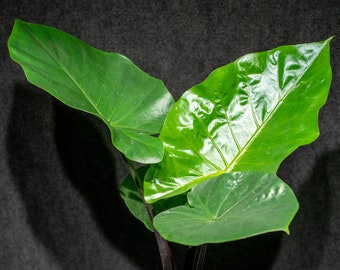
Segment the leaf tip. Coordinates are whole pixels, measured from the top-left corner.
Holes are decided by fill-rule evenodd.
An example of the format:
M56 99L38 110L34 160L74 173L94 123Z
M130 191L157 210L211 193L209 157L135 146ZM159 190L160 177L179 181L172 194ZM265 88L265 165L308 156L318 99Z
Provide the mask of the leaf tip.
M288 226L282 230L288 235L290 235L290 230Z
M329 47L330 43L333 39L334 37L335 39L335 35L333 35L328 38L320 42L322 43L326 46Z
M327 39L326 40L329 44L331 40L332 41L333 38L335 38L335 35L334 35L332 36L331 36Z

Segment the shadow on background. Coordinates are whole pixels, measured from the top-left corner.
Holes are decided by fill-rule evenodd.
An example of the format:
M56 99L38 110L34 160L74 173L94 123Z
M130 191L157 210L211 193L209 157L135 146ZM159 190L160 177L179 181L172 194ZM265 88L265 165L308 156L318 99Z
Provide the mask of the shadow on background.
M129 210L124 206L119 194L116 176L116 171L126 169L118 167L125 164L115 163L100 134L83 115L68 108L59 103L55 105L56 125L56 144L65 171L73 185L84 197L92 211L94 218L107 239L115 246L125 253L129 259L146 269L160 269L160 263L156 243L152 234L130 214ZM108 132L106 135L110 136Z
M340 193L339 185L340 173L340 149L336 149L320 156L316 161L312 171L310 179L300 186L297 196L300 203L300 208L298 214L293 222L291 239L289 239L289 258L291 269L319 269L320 265L324 265L323 260L327 260L330 268L326 269L335 269L331 260L338 259L339 254L335 243L336 239L332 239L331 232L332 228L338 228L340 219L339 211ZM330 246L335 245L335 250Z
M51 99L33 87L25 84L16 84L15 86L12 106L6 140L6 148L8 156L8 163L12 176L13 182L16 186L21 198L28 224L25 228L33 234L46 248L47 253L54 258L53 262L57 262L63 267L62 261L58 261L58 255L53 252L61 248L60 244L64 239L64 230L57 217L59 212L58 205L60 202L59 196L61 183L58 178L52 175L57 166L52 164L53 162L50 157L53 153L52 144L53 138L48 130L53 129L51 104ZM36 243L27 243L27 246L34 246ZM56 230L56 235L52 232Z
M260 269L262 270L271 269L279 250L282 236L282 233L271 233L241 240L218 244L212 244L207 247L206 269L217 269L247 270ZM211 268L207 267L211 265Z
M9 164L14 181L22 197L30 227L35 236L46 248L50 255L54 257L63 269L95 269L96 261L103 256L100 252L115 251L111 249L101 249L104 244L97 241L104 240L97 235L103 235L114 247L122 252L132 261L143 269L160 269L160 262L154 236L135 220L125 207L120 198L116 180L117 170L121 170L114 159L112 154L107 148L99 132L84 113L70 109L63 105L54 101L45 93L30 86L17 84L14 98L6 144L9 157ZM115 264L115 255L118 259L121 254L103 254L109 264ZM88 211L92 217L87 218ZM98 227L100 232L95 231Z

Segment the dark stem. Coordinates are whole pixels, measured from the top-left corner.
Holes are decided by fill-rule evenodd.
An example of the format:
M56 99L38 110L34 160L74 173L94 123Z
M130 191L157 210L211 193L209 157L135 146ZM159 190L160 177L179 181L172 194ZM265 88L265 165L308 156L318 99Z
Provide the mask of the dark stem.
M176 270L176 268L171 249L168 242L164 239L161 236L155 228L153 228L159 251L162 264L163 270ZM128 166L129 168L130 173L141 196L144 205L148 213L150 219L152 224L154 215L152 205L151 205L147 203L146 202L144 198L143 185L143 179L141 179L136 170L132 162L123 155L122 155L124 160Z

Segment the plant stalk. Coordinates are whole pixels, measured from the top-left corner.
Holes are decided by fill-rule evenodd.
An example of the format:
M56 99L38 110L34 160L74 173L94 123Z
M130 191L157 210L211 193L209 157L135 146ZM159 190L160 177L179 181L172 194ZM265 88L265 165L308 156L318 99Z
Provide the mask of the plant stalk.
M154 232L157 243L162 264L163 270L177 270L174 260L171 249L168 242L163 238L161 236L157 230L153 227ZM145 200L144 198L143 185L143 179L141 179L136 170L132 162L123 155L122 155L124 160L128 166L130 173L141 196L144 205L147 211L152 224L153 226L153 221L154 215L152 205L148 204Z
M189 247L185 262L184 269L199 270L203 270L205 257L208 244L203 244L203 245L196 247Z
M193 267L192 269L195 270L203 270L205 258L207 248L207 244L202 244L204 245L199 246L196 251Z

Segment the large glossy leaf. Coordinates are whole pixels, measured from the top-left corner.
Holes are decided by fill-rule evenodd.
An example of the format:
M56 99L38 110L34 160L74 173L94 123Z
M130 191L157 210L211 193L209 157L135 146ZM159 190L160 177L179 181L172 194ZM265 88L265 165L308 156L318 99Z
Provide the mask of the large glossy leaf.
M187 245L195 246L205 243L216 243L230 241L273 231L284 231L289 233L288 226L296 213L298 209L298 203L292 190L277 177L273 174L266 174L259 172L250 172L246 173L234 173L224 174L199 184L192 189L187 195L188 199L188 205L176 207L163 212L158 215L154 218L154 226L163 237L167 240Z
M144 187L146 200L150 202L189 190L198 183L215 176L231 171L259 171L276 172L281 162L299 146L310 143L318 137L318 113L320 108L326 101L331 80L331 72L329 54L329 40L321 42L291 46L284 46L265 52L248 54L229 64L214 71L206 80L190 89L181 97L169 113L160 136L165 146L165 155L161 163L151 166L146 176Z
M163 154L163 147L161 141L152 135L159 133L168 112L174 101L164 85L161 81L146 74L125 57L116 53L109 53L97 50L72 36L53 28L16 20L13 30L8 43L10 54L13 60L21 65L29 81L45 90L67 105L95 115L102 119L110 129L113 143L127 158L144 163L151 163L161 161Z

